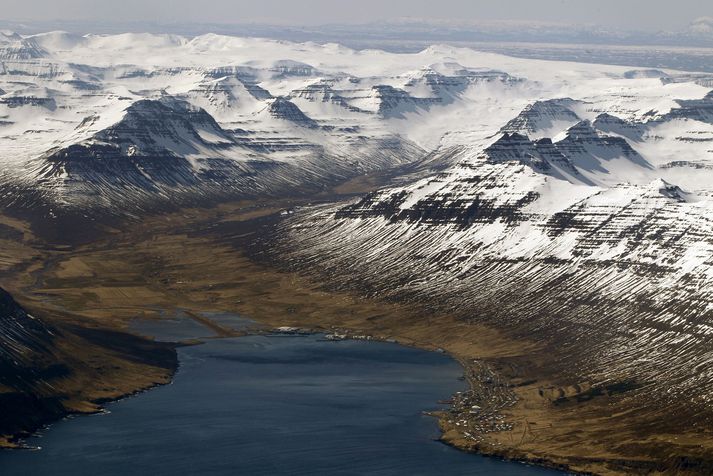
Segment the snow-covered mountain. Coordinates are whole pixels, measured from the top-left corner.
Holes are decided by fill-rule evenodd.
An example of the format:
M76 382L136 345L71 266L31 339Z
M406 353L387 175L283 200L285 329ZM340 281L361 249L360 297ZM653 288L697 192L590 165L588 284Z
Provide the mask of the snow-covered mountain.
M521 79L506 92L473 99L474 105L451 108L448 123L453 127L442 136L429 161L448 164L413 182L379 190L352 202L302 210L280 227L276 242L295 267L329 276L335 285L353 287L381 296L428 303L468 320L486 323L528 339L536 338L560 366L556 372L562 384L586 381L602 386L628 379L643 389L632 399L672 410L677 426L700 422L713 396L713 374L707 370L713 341L713 280L713 122L710 117L713 93L696 82L677 82L607 68L568 64L538 64L500 59L505 64L488 64ZM686 75L669 71L674 78Z
M5 204L86 210L96 207L134 209L158 201L196 200L306 192L372 170L421 160L420 175L404 185L377 191L352 203L303 212L285 225L285 239L300 263L352 270L342 280L358 280L391 295L437 296L446 306L466 302L485 316L519 330L546 329L553 334L567 334L557 342L580 342L588 324L619 329L582 352L582 365L594 374L617 368L612 359L623 334L630 340L620 350L641 358L665 352L673 338L687 345L665 364L685 374L703 363L709 326L707 278L713 256L709 240L713 186L713 95L702 75L663 70L661 74L624 67L525 60L437 45L415 54L357 51L333 44L319 45L207 35L191 39L167 35L76 36L57 32L34 36L4 35L0 74L0 140L3 164L0 180ZM644 379L660 371L662 359L650 359L638 369ZM708 386L697 386L698 398L709 399ZM593 304L585 296L612 296ZM605 304L619 311L602 313ZM678 390L690 390L690 378Z
M653 180L652 169L676 179L698 163L685 167L680 152L704 147L702 141L684 141L671 124L705 120L710 101L702 76L667 71L656 76L628 68L523 60L446 46L433 46L413 55L370 50L357 51L334 44L297 43L211 35L189 38L172 35L128 34L108 36L53 32L28 37L5 32L0 40L0 188L3 205L40 206L47 210L102 208L129 210L164 201L203 201L228 197L309 192L369 171L425 160L435 167L434 158L454 157L444 152L457 146L480 152L492 144L497 133L525 135L530 140L551 139L558 144L536 143L537 154L561 153L564 148L582 147L578 160L587 162L578 179L589 184L633 179L615 174L617 165L628 166ZM620 161L614 156L630 145L642 157L637 161ZM595 142L582 139L586 123L598 131ZM649 158L651 147L665 152ZM558 134L568 134L568 141L558 143ZM563 173L568 164L553 167ZM684 188L691 184L672 179Z

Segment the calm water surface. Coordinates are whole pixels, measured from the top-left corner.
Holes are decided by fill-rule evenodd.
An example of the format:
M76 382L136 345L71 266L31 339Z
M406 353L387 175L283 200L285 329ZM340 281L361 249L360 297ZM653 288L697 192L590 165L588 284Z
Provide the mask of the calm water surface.
M40 451L0 452L0 473L4 476L25 475L313 475L318 474L363 475L541 475L561 473L459 452L434 440L439 435L435 419L421 414L422 410L439 408L436 402L465 387L460 366L447 356L386 343L358 341L329 342L316 335L303 336L265 335L206 341L201 345L179 348L180 368L174 383L107 406L109 414L75 417L58 423L28 443L43 447Z

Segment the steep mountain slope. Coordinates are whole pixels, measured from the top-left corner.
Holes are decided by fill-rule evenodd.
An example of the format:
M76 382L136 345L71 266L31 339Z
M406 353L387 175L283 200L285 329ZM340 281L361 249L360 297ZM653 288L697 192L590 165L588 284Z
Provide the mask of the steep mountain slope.
M32 430L48 418L56 418L64 412L61 403L57 398L43 398L42 394L50 390L47 382L68 371L63 364L53 362L52 343L54 332L25 312L6 291L0 289L0 358L0 399L4 410L0 416L0 440L6 440L24 430Z
M20 445L20 439L46 424L71 413L95 412L100 410L99 402L109 398L116 398L139 389L166 382L177 366L175 351L170 345L149 342L130 335L96 329L64 328L51 325L29 314L5 291L0 288L0 400L3 410L0 414L0 447ZM127 373L135 375L127 379Z
M670 182L671 170L694 167L685 163L671 167L660 152L696 157L701 173L708 174L712 151L701 152L700 141L681 139L684 130L711 131L702 110L707 106L707 97L647 120L625 120L597 111L593 123L555 105L546 115L531 113L544 107L535 103L480 145L441 149L442 155L456 154L455 165L407 185L375 191L355 202L302 210L280 227L273 240L281 256L288 256L292 267L328 280L334 286L356 289L372 295L411 302L458 315L463 321L491 326L519 339L535 340L541 348L528 358L547 362L547 375L555 387L540 387L540 396L556 409L571 399L583 402L617 388L625 396L609 401L610 414L626 413L626 420L607 419L613 431L636 431L639 438L655 437L657 431L685 432L712 425L713 374L706 370L711 355L713 276L713 190L699 178L690 180L699 186L695 193ZM462 438L481 441L472 427ZM568 118L553 129L557 117Z

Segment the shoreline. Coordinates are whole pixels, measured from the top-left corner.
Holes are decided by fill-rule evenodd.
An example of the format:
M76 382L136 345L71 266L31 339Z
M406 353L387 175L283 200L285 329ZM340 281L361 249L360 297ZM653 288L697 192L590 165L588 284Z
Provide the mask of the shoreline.
M176 370L172 376L170 381L163 383L158 383L112 398L105 398L91 402L99 406L97 410L81 411L71 411L60 417L47 420L37 429L33 431L15 436L8 440L0 439L0 452L5 451L42 451L42 446L31 446L26 444L26 440L33 438L41 438L44 433L51 430L52 426L58 423L71 420L76 417L97 415L111 413L102 405L117 403L130 398L136 397L162 386L172 384L174 378L178 368ZM6 442L10 443L7 447L2 444Z
M454 410L454 397L473 388L471 379L467 378L468 366L462 360L442 349L413 342L400 341L396 338L367 334L349 335L353 330L344 328L327 330L321 327L312 327L298 328L286 326L279 327L242 331L222 332L210 337L193 337L179 341L161 340L133 331L135 336L171 345L176 349L186 346L201 345L210 340L219 340L261 335L310 336L323 335L325 341L334 342L349 340L386 343L444 355L455 362L463 369L464 379L468 383L464 392L458 392L449 398L450 404L443 401L436 402L449 405L449 409L439 410L423 410L422 414L435 418L440 434L438 441L461 451L499 460L566 471L574 475L568 467L552 464L546 461L513 458L497 452L487 452L455 444L447 438L443 423ZM116 397L99 399L91 401L99 407L92 411L81 411L69 412L60 418L50 420L32 433L16 437L17 446L0 446L0 451L42 451L42 446L29 446L25 444L27 439L40 437L57 423L78 417L109 413L103 405L118 403L126 399L137 397L163 386L172 384L180 367L180 359L176 359L177 364L168 381L151 385ZM224 331L225 327L202 315L199 320L196 315L199 311L187 312L192 318L211 330L218 328ZM339 332L338 338L329 338Z
M425 409L422 413L436 419L440 434L438 441L460 451L490 458L532 466L547 468L564 472L574 475L586 475L595 473L576 471L568 465L554 462L546 459L533 459L515 456L511 452L488 449L477 444L465 443L460 433L449 420L459 413L456 406L456 400L458 396L468 392L474 392L476 387L473 380L472 366L460 358L439 347L435 347L431 344L424 345L416 342L404 342L392 337L386 337L367 334L349 335L353 330L344 328L331 328L332 334L324 334L327 336L339 333L337 339L326 339L331 341L350 340L358 340L388 343L446 355L463 369L463 378L467 383L467 389L463 392L458 392L450 397L448 402L444 401L437 402L449 405L449 409L430 411ZM323 334L327 331L322 329L297 329L298 334ZM454 438L449 437L450 432L458 435Z

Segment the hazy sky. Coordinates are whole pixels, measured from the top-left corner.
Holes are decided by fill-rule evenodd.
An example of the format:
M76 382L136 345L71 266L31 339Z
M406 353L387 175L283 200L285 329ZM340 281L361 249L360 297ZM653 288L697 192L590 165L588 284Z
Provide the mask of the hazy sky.
M713 16L713 0L443 0L1 0L0 14L4 20L79 20L177 22L206 22L233 23L262 22L310 25L329 23L361 23L405 17L469 20L475 21L504 20L546 21L601 25L619 28L655 30L665 29L678 30L685 28L693 19L704 16Z

